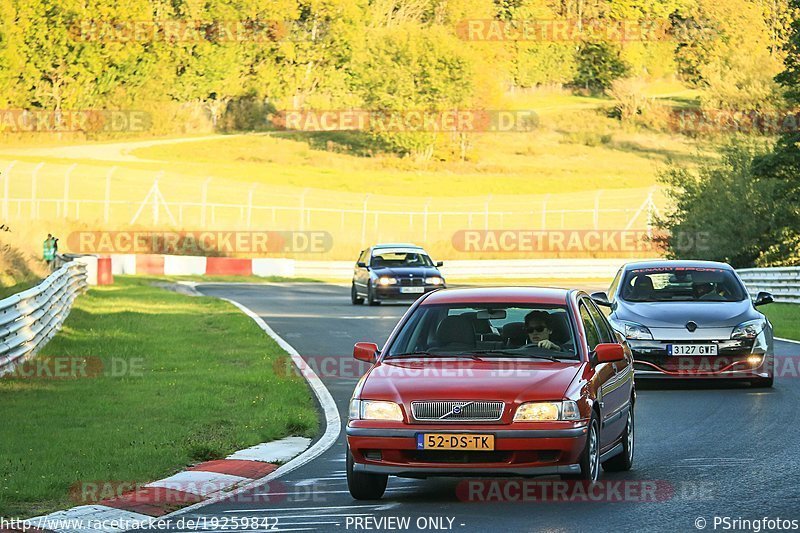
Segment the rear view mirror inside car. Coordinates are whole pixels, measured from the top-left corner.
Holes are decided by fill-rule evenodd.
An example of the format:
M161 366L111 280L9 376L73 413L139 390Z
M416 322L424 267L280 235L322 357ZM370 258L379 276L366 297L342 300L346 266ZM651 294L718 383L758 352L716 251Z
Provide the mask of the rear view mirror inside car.
M495 310L491 309L485 309L477 312L476 319L483 320L489 319L492 320L504 320L507 316L506 310L502 309Z

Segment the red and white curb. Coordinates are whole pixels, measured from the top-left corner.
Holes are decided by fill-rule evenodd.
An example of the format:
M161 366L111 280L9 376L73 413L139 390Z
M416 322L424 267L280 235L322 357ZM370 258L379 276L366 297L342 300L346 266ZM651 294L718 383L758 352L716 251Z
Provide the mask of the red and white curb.
M112 273L116 275L126 274L131 275L139 274L146 275L193 275L270 276L282 276L291 277L295 275L294 261L280 258L242 258L141 254L137 255L129 254L111 254Z
M85 505L29 519L23 522L28 531L51 531L59 533L71 533L120 532L170 518L238 495L264 485L308 463L329 449L338 439L341 429L341 420L332 396L320 379L292 346L279 336L254 312L235 301L226 299L251 318L288 353L316 395L325 415L325 431L321 438L309 448L312 440L304 437L290 437L240 450L224 459L204 462L167 478L152 482L139 489L102 501L95 505Z

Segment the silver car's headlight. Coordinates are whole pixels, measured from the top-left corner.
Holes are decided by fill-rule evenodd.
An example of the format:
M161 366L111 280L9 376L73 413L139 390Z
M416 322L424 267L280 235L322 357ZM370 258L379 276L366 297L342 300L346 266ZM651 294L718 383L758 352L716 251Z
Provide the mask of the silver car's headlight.
M766 321L763 319L756 319L744 322L734 327L730 338L739 340L746 339L753 339L759 335L763 331L766 326Z
M580 416L577 403L573 401L564 401L560 402L529 402L521 404L517 410L514 417L514 422L543 421L570 420L579 420Z
M349 408L349 419L354 420L358 419L365 420L374 420L403 421L403 416L402 411L399 405L393 402L387 401L364 400L352 399Z
M617 323L620 326L621 332L627 339L640 340L653 340L652 334L646 326L633 322L619 320Z

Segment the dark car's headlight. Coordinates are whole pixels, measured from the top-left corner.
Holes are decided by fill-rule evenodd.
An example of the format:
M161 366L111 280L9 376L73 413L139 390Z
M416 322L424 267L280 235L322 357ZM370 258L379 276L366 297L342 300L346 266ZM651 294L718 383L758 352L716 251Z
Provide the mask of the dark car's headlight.
M378 284L382 286L394 285L397 284L397 279L391 277L383 276L378 279Z
M739 340L746 339L753 339L759 335L763 331L766 326L766 321L763 319L756 319L744 322L734 327L730 338Z
M624 335L626 339L639 340L653 340L652 334L646 326L634 322L619 320L616 322L619 327L620 332Z
M352 399L349 406L349 418L352 420L374 420L403 421L403 416L402 411L399 405L390 401L362 400L356 399Z
M441 277L437 276L433 276L431 277L426 277L425 280L425 284L438 286L444 284L444 279Z

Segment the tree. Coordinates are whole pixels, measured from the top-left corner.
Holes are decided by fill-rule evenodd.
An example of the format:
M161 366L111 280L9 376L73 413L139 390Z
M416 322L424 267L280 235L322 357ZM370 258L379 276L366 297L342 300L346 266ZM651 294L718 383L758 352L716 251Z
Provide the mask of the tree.
M701 102L704 108L711 109L756 110L775 108L779 103L779 95L773 78L781 69L781 56L772 53L772 36L761 5L748 0L698 0L693 8L673 14L673 23L677 39L676 56L679 72L685 80L705 90Z
M620 58L620 49L616 46L604 41L588 41L580 44L577 53L577 66L574 81L575 85L583 87L594 92L602 92L609 88L614 80L625 77L629 71L629 66Z
M658 224L668 235L665 243L669 257L679 259L702 259L728 262L735 267L753 266L759 259L765 246L772 242L778 229L779 216L775 213L772 201L775 194L775 181L760 179L754 168L754 158L767 152L767 147L757 142L739 139L719 148L719 159L710 160L695 170L680 166L667 167L659 179L669 187L667 194L674 207Z
M728 144L720 149L721 160L704 165L695 173L683 167L671 167L662 178L670 187L670 194L675 202L675 209L660 225L671 234L667 241L668 250L673 257L694 257L725 260L737 267L791 265L800 264L800 132L795 128L781 136L775 144L765 146L756 142ZM794 21L789 41L785 45L785 70L775 78L786 91L788 102L796 106L800 101L800 22ZM687 251L679 247L681 235L708 231L708 242L714 243L713 248ZM800 0L793 0L792 9L800 8Z
M373 29L354 56L350 69L351 86L360 96L366 109L388 118L402 117L409 112L435 113L466 107L475 91L475 60L454 35L442 27L421 28L415 24L406 24L398 27L380 28ZM437 132L422 128L401 128L378 128L371 131L377 140L390 149L404 155L412 155L421 159L431 159L437 138Z

